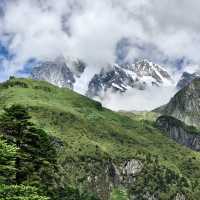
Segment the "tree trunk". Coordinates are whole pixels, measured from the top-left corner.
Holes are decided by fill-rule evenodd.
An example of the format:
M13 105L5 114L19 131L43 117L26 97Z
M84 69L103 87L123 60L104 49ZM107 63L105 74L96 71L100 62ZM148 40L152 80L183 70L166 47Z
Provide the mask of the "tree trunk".
M17 185L21 184L21 180L19 179L21 179L20 174L20 157L19 153L20 147L20 141L18 140L17 139L16 144L17 148L19 148L16 158L15 164L16 172L16 183Z

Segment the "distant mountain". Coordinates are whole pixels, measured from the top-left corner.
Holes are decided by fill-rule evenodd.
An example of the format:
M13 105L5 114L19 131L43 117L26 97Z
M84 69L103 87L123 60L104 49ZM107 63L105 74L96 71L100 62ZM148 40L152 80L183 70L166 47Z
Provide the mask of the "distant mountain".
M99 74L95 74L89 82L88 87L87 84L85 89L86 95L91 98L98 97L102 97L106 91L111 90L115 92L123 93L132 88L140 90L144 90L151 86L159 87L159 86L172 84L172 79L168 72L162 67L147 60L140 60L133 64L115 64L102 68ZM31 74L31 78L38 80L44 80L53 84L60 87L65 87L73 89L75 83L79 82L78 78L80 78L84 71L87 66L84 62L79 59L69 59L59 58L53 61L48 61L42 62L36 66L33 70Z
M134 64L124 64L120 65L116 64L108 66L105 70L104 67L99 74L94 75L94 76L90 82L88 87L88 91L87 93L89 97L101 96L108 90L116 91L121 92L126 92L128 89L135 88L139 90L144 90L149 86L156 86L158 87L162 85L167 85L172 83L172 79L168 72L162 67L147 60L142 60L138 61Z
M66 60L63 58L57 58L56 60L52 61L44 61L40 63L32 70L31 77L32 78L36 80L44 80L57 86L62 87L66 87L72 89L77 77L81 77L80 76L84 71L86 66L85 63L78 59L70 59Z
M177 89L181 89L188 85L190 83L192 83L190 82L196 78L200 77L200 73L196 72L197 73L192 73L184 72L181 77L181 78L177 84Z
M191 83L182 89L172 98L168 104L162 107L162 109L157 109L157 111L163 113L163 114L172 116L186 123L186 124L195 126L200 127L200 78L195 78Z

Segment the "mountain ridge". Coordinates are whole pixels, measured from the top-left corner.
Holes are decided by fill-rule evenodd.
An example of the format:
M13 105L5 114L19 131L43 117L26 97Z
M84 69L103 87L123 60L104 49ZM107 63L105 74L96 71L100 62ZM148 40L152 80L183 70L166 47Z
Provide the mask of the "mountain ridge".
M172 116L186 123L186 124L195 126L200 127L199 123L200 121L200 78L195 78L187 85L184 88L177 92L177 94L171 99L169 103L162 107L160 110L158 108L158 112L160 112L164 114Z
M193 73L183 72L183 73L181 77L176 86L178 90L182 89L183 88L189 84L196 78L200 77L200 73L198 72Z
M167 71L162 67L147 60L143 59L144 60L140 60L133 64L118 64L108 65L105 70L103 66L99 74L95 74L89 82L85 89L86 95L92 98L97 96L102 97L104 93L108 90L112 90L116 92L121 92L123 93L132 88L140 90L144 90L148 87L159 87L162 85L170 85L173 81L171 77ZM63 59L56 59L55 61L47 62L43 62L38 66L32 69L31 78L38 80L44 80L49 82L60 87L67 87L73 89L74 84L78 82L84 71L87 66L84 62L78 59L71 59L72 61L67 60ZM78 70L73 70L78 67Z
M88 87L88 91L87 94L91 97L99 96L101 97L107 90L111 90L121 92L123 93L133 88L136 89L140 90L144 90L148 87L156 86L159 87L162 85L167 85L172 84L172 79L166 70L165 71L162 67L147 60L141 60L139 61L138 61L134 64L126 64L122 65L114 64L107 68L109 69L102 69L100 73L95 75L90 82Z

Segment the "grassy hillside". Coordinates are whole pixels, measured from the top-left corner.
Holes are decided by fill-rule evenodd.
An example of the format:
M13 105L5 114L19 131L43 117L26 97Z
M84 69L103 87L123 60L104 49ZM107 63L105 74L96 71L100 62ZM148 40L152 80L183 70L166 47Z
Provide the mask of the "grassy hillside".
M143 121L141 120L154 121L161 115L158 113L154 112L142 111L130 112L126 112L120 111L119 114L126 116L134 120Z
M49 133L59 138L63 141L63 146L60 150L59 161L62 165L67 182L82 189L89 189L98 194L103 199L109 199L109 190L112 190L113 185L108 188L104 183L103 177L107 173L106 168L107 164L111 161L119 167L124 161L136 158L143 160L147 154L159 160L159 164L161 171L170 170L182 177L184 176L188 181L189 195L192 195L192 199L196 199L200 190L200 186L197 186L200 181L200 154L177 144L162 134L158 129L154 127L154 122L150 120L150 115L144 120L141 118L116 113L102 107L100 103L96 102L67 89L62 89L42 81L35 81L28 79L18 79L14 78L0 85L0 109L7 107L13 104L21 104L27 107L32 117L33 122L40 128L42 128ZM98 180L94 181L90 181L91 176ZM152 169L158 169L152 166L148 169ZM143 181L139 176L138 181ZM102 179L97 175L101 174ZM168 199L163 196L162 199ZM135 188L130 190L135 191Z

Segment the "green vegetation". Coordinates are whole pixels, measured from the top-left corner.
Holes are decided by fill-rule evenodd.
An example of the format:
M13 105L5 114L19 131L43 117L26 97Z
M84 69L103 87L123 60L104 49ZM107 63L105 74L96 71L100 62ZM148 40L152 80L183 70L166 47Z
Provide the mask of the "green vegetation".
M20 185L0 185L0 200L48 200L50 199L44 196L39 195L38 192L37 188L28 186Z
M19 185L14 185L15 183L16 174L17 170L15 167L15 162L17 158L17 153L18 149L13 145L8 145L4 140L0 139L0 200L16 200L20 199L27 200L48 200L48 198L43 196L39 195L37 188L29 186Z
M121 112L123 111L119 112L121 114L129 117L133 119L134 120L142 121L144 120L151 121L155 121L160 115L159 113L153 112L142 111L138 112Z
M15 146L9 145L4 142L6 141L0 140L0 183L8 184L13 182L12 180L14 179L15 175L15 168L14 164L16 153L17 150Z
M1 174L0 179L0 198L11 200L17 199L38 200L45 200L50 198L38 195L38 191L39 191L52 199L84 199L84 197L80 195L79 191L68 187L62 180L61 167L57 162L57 151L56 146L60 141L56 138L49 136L46 132L41 129L36 128L34 124L29 121L31 117L23 106L19 105L13 105L8 108L4 108L4 112L0 118L0 129L2 140L0 140L1 154L0 161L0 170Z
M122 199L131 194L137 196L139 200L146 198L143 196L138 196L139 193L160 195L159 199L170 199L179 192L183 194L189 199L197 199L200 188L200 154L177 144L162 134L154 125L154 119L157 117L149 114L145 115L145 120L138 116L120 114L111 111L102 107L100 103L91 100L86 97L79 95L68 89L61 89L45 82L41 81L35 81L28 79L20 79L12 78L12 79L0 85L0 113L4 113L3 108L6 107L6 110L14 105L23 105L32 118L28 119L34 127L28 125L28 130L31 129L30 138L40 135L35 144L29 145L34 152L32 161L28 163L26 173L20 182L39 188L44 196L47 196L53 199L65 199L58 196L67 191L67 195L73 194L71 199L95 199L97 198L87 192L96 193L102 200L113 199ZM112 162L117 166L121 166L122 163L133 158L139 159L144 163L144 167L140 175L136 177L135 184L125 185L126 188L125 193L116 188L110 197L109 185L106 181L106 170L109 163ZM21 145L14 143L12 144L19 148L15 152L19 153L27 154L26 150L20 147ZM34 170L33 164L39 160L38 168L43 169L42 173L38 174L38 170ZM56 150L46 149L52 141ZM9 132L4 138L10 142ZM38 151L35 145L39 145L42 152ZM49 188L45 188L45 183L51 184ZM67 183L59 190L54 190L64 184ZM19 169L18 173L24 173L23 169ZM20 162L25 162L21 156ZM47 143L43 141L47 139ZM2 123L3 127L6 125Z
M128 194L126 190L127 189L121 188L114 188L111 194L110 200L128 200L129 198L128 199Z
M136 183L135 185L131 187L132 193L136 195L136 199L144 199L146 195L150 197L153 197L157 199L167 200L170 199L175 199L178 191L178 193L183 194L189 199L193 199L191 195L190 184L191 184L189 180L185 177L167 167L160 164L159 161L158 157L153 156L153 157L149 154L143 162L144 166L139 176L136 177ZM146 194L144 192L145 190L148 191ZM195 187L197 186L196 184Z

